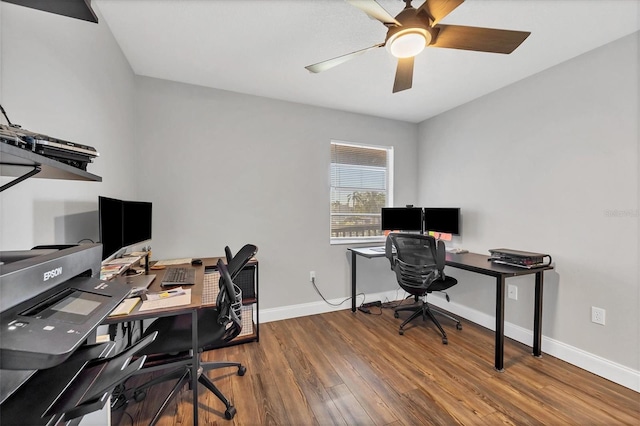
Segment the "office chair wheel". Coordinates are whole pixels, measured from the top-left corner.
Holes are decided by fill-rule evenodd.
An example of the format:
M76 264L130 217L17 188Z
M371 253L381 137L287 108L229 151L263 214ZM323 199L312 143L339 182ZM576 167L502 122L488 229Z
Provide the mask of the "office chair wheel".
M399 331L399 335L404 335L404 330L400 329Z
M399 318L399 313L398 312L394 312L394 318Z
M233 406L229 406L225 411L225 418L228 420L232 420L236 413L236 408Z
M442 343L445 345L449 344L448 343L448 339L446 337L442 339Z
M461 323L457 323L456 325L456 329L458 330L462 330L462 326Z
M238 369L237 375L238 374L240 376L244 376L246 372L246 367L242 366L241 365Z
M147 394L146 390L140 390L134 392L133 397L136 402L140 402L144 400L145 399Z

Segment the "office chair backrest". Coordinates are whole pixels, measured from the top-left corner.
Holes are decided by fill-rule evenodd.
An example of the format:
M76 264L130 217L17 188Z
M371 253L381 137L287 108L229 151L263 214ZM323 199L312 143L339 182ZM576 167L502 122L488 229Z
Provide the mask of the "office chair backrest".
M242 329L242 322L241 318L242 312L242 297L240 289L234 283L224 262L220 258L217 264L218 270L221 276L220 281L220 290L216 301L216 305L218 312L218 323L225 328L225 333L221 339L225 342L229 341L239 335Z
M231 279L235 279L237 275L246 265L250 259L254 257L258 250L257 246L250 244L246 244L241 248L235 256L233 256L231 250L227 245L225 248L225 253L227 261L227 268L229 272Z
M420 234L392 233L387 237L386 248L387 256L392 262L392 270L393 268L393 259L399 259L406 263L417 265L435 265L440 272L444 271L445 263L445 246L443 242L435 239L434 237ZM390 255L392 246L395 250L395 253Z
M417 234L409 234L391 233L387 239L387 245L395 246L396 253L390 259L394 271L401 287L412 294L421 293L436 279L444 277L444 245L440 242L436 242L434 237Z

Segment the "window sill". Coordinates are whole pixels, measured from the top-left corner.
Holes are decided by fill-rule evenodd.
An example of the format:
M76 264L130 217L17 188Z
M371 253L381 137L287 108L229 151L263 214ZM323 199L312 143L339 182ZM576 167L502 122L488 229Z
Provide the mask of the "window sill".
M384 244L387 238L382 236L383 237L359 238L332 238L330 241L330 245L358 244L372 244L377 245Z

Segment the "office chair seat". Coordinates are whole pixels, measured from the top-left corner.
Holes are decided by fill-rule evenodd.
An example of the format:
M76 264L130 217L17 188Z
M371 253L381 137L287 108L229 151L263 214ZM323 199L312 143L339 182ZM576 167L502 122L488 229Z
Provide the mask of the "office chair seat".
M162 318L162 321L156 321L149 326L145 331L145 335L157 331L162 338L162 341L155 341L143 349L139 354L150 355L164 353L179 353L191 347L192 337L191 330L192 314L184 314L182 315ZM198 342L213 341L218 341L223 337L225 330L223 326L214 327L213 324L216 324L219 313L217 309L212 309L200 310L198 313L198 324L206 324L206 327L199 327L198 332Z

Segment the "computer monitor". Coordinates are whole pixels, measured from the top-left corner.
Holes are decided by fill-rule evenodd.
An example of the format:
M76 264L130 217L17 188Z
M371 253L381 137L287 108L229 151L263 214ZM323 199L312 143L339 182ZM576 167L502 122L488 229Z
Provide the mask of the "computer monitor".
M99 233L100 241L103 246L103 260L116 256L126 248L151 239L152 225L152 203L148 202L132 201L127 201L99 196Z
M122 200L99 196L99 235L100 241L103 247L102 259L104 260L118 252L123 246L123 216L122 212L123 208L123 204Z
M146 241L151 239L152 233L152 203L148 202L134 201L125 201L123 204L123 245L125 247Z
M401 231L417 231L422 232L423 226L422 208L416 207L385 207L381 209L381 229L392 231L396 230Z
M424 217L425 225L424 230L429 231L449 234L458 235L460 234L460 208L424 208Z

